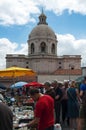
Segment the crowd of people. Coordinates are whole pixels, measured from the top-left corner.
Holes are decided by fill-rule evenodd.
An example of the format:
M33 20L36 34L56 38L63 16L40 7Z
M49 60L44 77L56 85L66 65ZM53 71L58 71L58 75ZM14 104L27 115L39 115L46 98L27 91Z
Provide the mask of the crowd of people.
M63 126L67 125L69 128L69 130L86 130L86 77L84 77L84 79L79 87L75 81L68 82L70 81L64 81L64 83L59 83L58 81L54 80L52 82L46 81L42 87L42 89L31 87L29 90L29 95L34 102L35 106L34 111L34 119L30 122L28 122L27 126L28 128L34 126L38 129L36 130L54 130L54 124L58 123L62 125ZM12 130L13 124L12 117L12 113L8 105L5 103L4 102L3 96L0 93L0 112L2 115L0 114L0 118L4 119L0 121L0 129L3 130ZM3 120L6 124L7 125L3 125ZM7 115L6 117L5 119L5 115ZM5 114L4 112L5 110ZM2 109L3 108L5 109Z
M85 92L86 88L86 78L85 76L80 86L78 86L78 84L74 81L69 82L67 81L63 83L65 84L58 83L57 81L53 81L51 84L47 83L45 83L45 87L46 91L45 94L49 94L50 96L54 98L55 117L55 123L61 123L63 126L65 123L69 126L70 130L86 130L86 90ZM54 93L53 91L54 89Z

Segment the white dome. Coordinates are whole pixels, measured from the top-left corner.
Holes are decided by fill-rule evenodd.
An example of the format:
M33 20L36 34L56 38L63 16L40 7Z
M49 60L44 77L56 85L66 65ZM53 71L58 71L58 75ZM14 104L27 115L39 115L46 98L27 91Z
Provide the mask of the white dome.
M56 39L56 37L54 31L46 24L40 24L38 25L34 28L33 29L30 34L29 37L29 39L40 38L44 38L42 37L47 38Z
M42 11L42 13L39 17L39 21L38 25L34 28L33 29L30 34L29 37L30 41L31 39L40 38L47 38L45 39L49 38L55 40L56 40L56 37L54 32L48 25L46 21L46 17L44 13Z

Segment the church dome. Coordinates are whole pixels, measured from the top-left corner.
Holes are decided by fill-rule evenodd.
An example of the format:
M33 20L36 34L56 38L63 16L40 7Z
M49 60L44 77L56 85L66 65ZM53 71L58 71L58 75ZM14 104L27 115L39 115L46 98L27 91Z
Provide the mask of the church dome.
M50 28L46 22L46 17L44 13L42 11L42 13L39 17L39 22L37 26L35 27L34 27L29 36L29 39L40 38L50 38L55 40L56 38L54 31Z
M47 37L47 38L50 37L51 39L55 39L56 37L54 32L49 26L44 24L39 24L41 25L38 25L34 28L33 29L30 34L29 37L31 39L36 38L40 37L38 38Z

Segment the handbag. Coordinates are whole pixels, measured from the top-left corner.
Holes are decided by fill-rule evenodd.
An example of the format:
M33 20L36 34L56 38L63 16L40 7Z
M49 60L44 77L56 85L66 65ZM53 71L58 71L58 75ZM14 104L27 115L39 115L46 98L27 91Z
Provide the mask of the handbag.
M54 130L62 130L61 125L57 123L55 124L54 125Z

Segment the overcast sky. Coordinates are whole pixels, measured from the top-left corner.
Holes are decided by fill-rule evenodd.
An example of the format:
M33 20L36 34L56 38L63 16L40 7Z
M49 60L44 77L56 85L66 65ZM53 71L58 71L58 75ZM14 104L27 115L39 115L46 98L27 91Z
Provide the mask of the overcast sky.
M27 44L28 36L33 28L37 25L38 21L38 17L41 13L43 7L44 12L47 17L47 22L48 24L53 30L56 34L57 35L58 43L57 53L59 56L66 55L81 55L82 59L82 66L86 66L86 0L0 0L0 69L5 68L6 63L5 56L6 58L6 54L23 54L27 55Z

